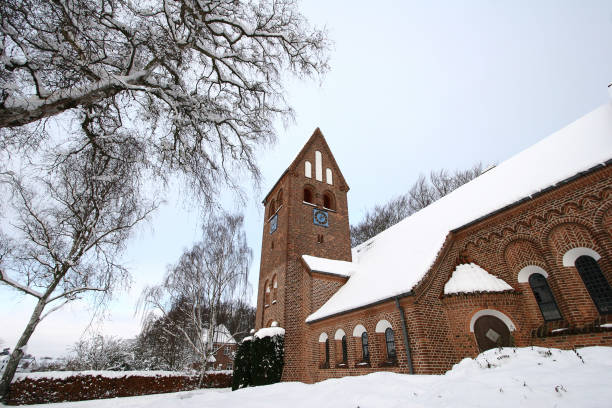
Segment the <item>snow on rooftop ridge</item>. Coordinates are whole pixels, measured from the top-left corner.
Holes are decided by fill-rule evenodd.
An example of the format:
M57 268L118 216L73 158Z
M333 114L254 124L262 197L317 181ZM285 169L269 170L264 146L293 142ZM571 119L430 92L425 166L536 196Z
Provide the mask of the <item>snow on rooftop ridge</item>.
M357 269L357 265L351 262L345 261L328 259L306 255L301 256L311 270L312 271L326 273L348 277L352 275Z
M612 156L612 103L607 103L500 164L425 208L415 213L369 240L353 249L353 262L358 268L344 285L319 309L307 317L306 321L311 322L410 292L432 266L449 233L471 222L510 205L610 160Z
M472 293L477 292L502 292L514 289L510 285L503 280L494 276L479 266L473 263L461 264L457 266L451 277L444 287L444 294Z

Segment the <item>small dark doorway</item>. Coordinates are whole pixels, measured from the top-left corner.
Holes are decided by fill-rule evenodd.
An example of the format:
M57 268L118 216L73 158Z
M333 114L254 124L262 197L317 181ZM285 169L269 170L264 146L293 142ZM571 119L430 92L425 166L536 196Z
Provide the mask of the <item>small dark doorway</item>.
M510 346L510 331L504 322L498 318L490 315L486 315L477 319L474 325L474 331L480 352L497 347L506 347Z

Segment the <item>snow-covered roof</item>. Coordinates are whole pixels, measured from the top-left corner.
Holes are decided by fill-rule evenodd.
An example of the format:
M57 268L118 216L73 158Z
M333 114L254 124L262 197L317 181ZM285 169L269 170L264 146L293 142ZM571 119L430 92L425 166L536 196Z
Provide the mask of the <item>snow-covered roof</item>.
M472 293L477 292L501 292L508 291L513 289L510 285L501 279L494 276L479 266L473 263L461 264L457 266L448 282L444 286L444 294Z
M219 324L215 333L215 338L213 343L232 344L236 344L235 340L227 328L223 324ZM208 340L208 329L204 327L203 332L203 338Z
M351 262L346 261L334 260L306 255L301 256L311 271L347 277L351 276L357 269L357 265Z
M595 110L453 191L449 194L353 249L353 264L357 265L356 270L345 284L319 309L306 318L310 322L410 292L432 266L449 232L534 194L610 160L612 156L612 104L608 103Z

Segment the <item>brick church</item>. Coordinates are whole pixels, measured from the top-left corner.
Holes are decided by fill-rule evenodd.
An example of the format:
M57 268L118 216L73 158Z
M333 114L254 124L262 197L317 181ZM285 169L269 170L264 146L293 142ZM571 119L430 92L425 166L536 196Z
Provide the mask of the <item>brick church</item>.
M483 174L439 200L355 248L351 248L347 196L349 187L320 129L316 130L264 199L265 210L256 320L256 329L277 324L286 329L284 380L311 383L334 377L384 371L423 374L443 373L463 358L497 346L536 346L567 348L595 345L612 345L612 104L606 104Z

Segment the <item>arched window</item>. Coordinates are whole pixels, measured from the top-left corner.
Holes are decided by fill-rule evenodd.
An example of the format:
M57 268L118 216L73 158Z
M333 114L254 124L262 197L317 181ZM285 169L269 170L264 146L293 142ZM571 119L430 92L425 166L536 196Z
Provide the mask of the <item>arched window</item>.
M396 350L394 338L394 333L392 329L388 327L385 331L385 337L387 353L387 358L390 360L395 360L396 358Z
M313 193L311 188L309 187L304 187L304 190L303 201L309 203L313 203Z
M330 357L329 338L328 337L325 341L325 364L328 365L329 365Z
M272 301L276 301L277 299L277 287L278 287L276 275L275 274L272 280Z
M346 335L345 334L342 338L341 342L342 348L342 362L346 364L348 362L347 343Z
M275 205L275 201L276 200L272 199L269 206L269 210L268 217L270 217L274 214L276 210Z
M323 196L323 206L326 208L330 209L335 210L335 199L332 193L330 192L325 192Z
M277 195L276 204L279 208L282 204L283 196L283 190L281 189L278 193Z
M539 273L532 273L529 277L529 283L542 314L545 321L561 320L561 315L550 288L545 277Z
M582 255L576 259L575 266L585 285L592 299L600 313L612 313L612 290L608 282L602 272L597 262L593 257L586 255Z
M363 360L368 362L370 358L368 344L368 337L367 332L363 332L361 336L362 344L362 352Z
M264 302L267 307L270 303L270 288L269 283L270 282L266 281L264 287Z

